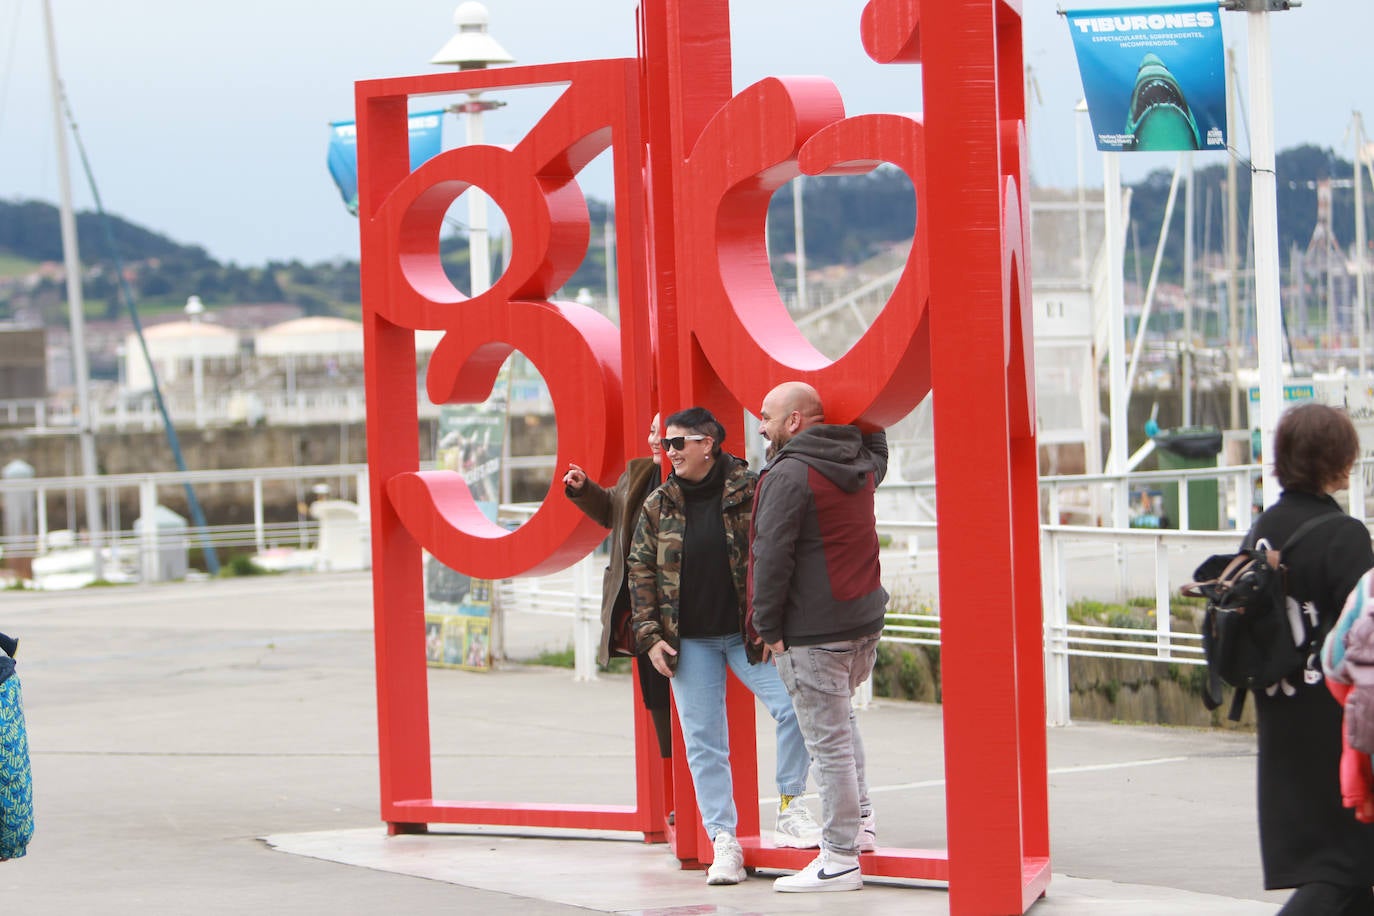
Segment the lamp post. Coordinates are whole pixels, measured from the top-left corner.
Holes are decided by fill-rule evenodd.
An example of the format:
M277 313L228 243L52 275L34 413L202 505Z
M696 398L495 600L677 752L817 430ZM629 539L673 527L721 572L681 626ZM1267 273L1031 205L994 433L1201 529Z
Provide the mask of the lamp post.
M201 319L205 309L199 295L190 295L184 308L192 326L192 344L193 390L195 423L198 428L203 428L205 424L203 407L204 393L203 365L201 331Z
M490 64L513 64L514 59L488 32L489 15L485 6L475 0L469 0L457 6L453 19L458 31L430 60L431 65L456 66L462 71L487 68ZM475 187L467 189L469 219L470 295L475 296L489 289L491 284L486 195ZM505 102L483 101L480 90L467 92L467 101L449 109L465 115L467 146L484 143L482 113L502 106Z

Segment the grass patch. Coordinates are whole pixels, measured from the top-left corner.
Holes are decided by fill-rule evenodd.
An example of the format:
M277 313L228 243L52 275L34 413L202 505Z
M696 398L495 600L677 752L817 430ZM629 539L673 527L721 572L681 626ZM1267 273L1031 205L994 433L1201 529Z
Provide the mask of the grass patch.
M39 266L37 262L20 257L8 252L0 251L0 277L23 276L30 274Z
M1072 602L1068 605L1067 614L1070 623L1088 626L1105 626L1126 629L1154 629L1156 625L1156 607L1154 598L1137 596L1126 599L1124 604L1110 603L1087 599ZM1170 612L1172 628L1184 631L1193 631L1200 610L1205 606L1205 599L1170 596Z
M219 572L220 577L233 577L271 575L270 571L255 563L249 554L237 554L230 557L226 562L221 565Z
M575 651L573 645L569 644L561 649L546 649L533 659L531 663L538 665L571 669L575 667ZM628 673L632 670L632 658L624 656L611 657L606 666L598 665L598 672L615 674Z

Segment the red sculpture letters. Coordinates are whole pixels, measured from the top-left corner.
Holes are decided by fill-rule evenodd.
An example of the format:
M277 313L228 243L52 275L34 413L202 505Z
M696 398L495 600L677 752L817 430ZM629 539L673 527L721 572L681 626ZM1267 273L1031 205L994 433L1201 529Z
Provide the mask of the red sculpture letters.
M359 82L357 100L383 817L397 833L446 822L626 829L670 838L684 863L710 853L698 830L664 826L664 778L637 706L637 804L632 807L444 802L431 798L419 548L476 577L500 578L565 568L605 536L563 498L549 498L521 528L508 532L484 518L456 473L419 471L414 331L443 331L425 382L434 403L482 402L511 350L524 352L548 382L558 421L558 466L574 459L603 484L615 480L653 411L705 403L735 435L774 384L804 378L824 393L830 421L890 425L935 389L949 852L885 849L865 858L865 873L949 881L953 913L1022 913L1048 884L1032 361L1026 258L1025 148L1019 3L1014 0L870 0L858 24L863 46L877 62L923 64L924 115L846 115L839 91L824 77L771 78L733 92L727 0L641 0L641 59L581 62ZM772 192L799 175L862 173L884 163L901 168L914 185L918 216L913 247L897 287L872 327L838 360L824 357L800 334L773 286L765 248L765 214ZM566 83L557 102L514 149L478 146L449 150L409 173L405 114L411 96ZM473 185L490 194L510 220L512 261L490 290L469 299L452 286L438 262L438 232L447 207ZM614 157L621 324L553 296L583 260L590 230L577 173L607 148ZM737 794L751 797L755 784L752 697L737 691L730 700ZM811 853L776 849L758 837L757 806L745 799L739 828L750 866L801 867ZM678 824L696 824L684 765L674 780Z

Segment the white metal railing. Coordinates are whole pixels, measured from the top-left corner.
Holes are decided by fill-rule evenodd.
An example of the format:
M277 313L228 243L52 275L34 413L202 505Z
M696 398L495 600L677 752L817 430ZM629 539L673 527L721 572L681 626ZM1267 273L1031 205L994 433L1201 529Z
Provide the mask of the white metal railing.
M1163 664L1203 665L1199 634L1173 628L1171 598L1205 556L1234 550L1238 543L1237 532L1186 532L1140 529L1109 529L1045 524L1042 529L1042 580L1044 619L1044 650L1048 725L1067 725L1070 720L1069 658L1075 656L1137 660ZM594 679L596 640L599 634L600 574L606 558L595 552L569 570L543 577L525 577L504 581L499 588L501 614L531 613L566 617L573 622L575 671L577 679ZM884 584L895 595L882 638L887 643L939 646L940 618L934 589L936 560L922 552L917 559L902 551L888 551L883 554ZM1141 607L1141 619L1154 619L1151 627L1093 625L1070 622L1068 606L1083 597L1122 601L1139 596L1149 597L1153 605ZM933 599L928 609L909 609L896 597L915 586L916 594ZM910 530L934 525L878 521L879 530ZM865 706L871 697L871 684L866 684L856 696L856 705Z
M1239 532L1106 528L1046 523L1042 527L1041 557L1048 720L1055 725L1069 722L1068 658L1078 656L1131 659L1166 664L1202 664L1198 636L1173 628L1169 601L1205 556L1235 550ZM160 533L153 524L135 532L117 530L120 490L136 489L142 516L150 518L162 488L235 484L247 487L253 522L188 529L175 534L193 548L207 540L218 547L251 546L261 551L279 543L302 547L318 537L312 521L266 522L265 488L291 483L308 493L307 484L331 482L334 496L357 498L367 525L367 465L329 465L292 468L267 468L102 476L94 486L106 507L107 529L101 547L136 554L145 579L158 553ZM884 552L884 581L895 596L884 637L887 642L932 645L939 644L937 524L933 521L879 519L878 531L892 537L895 548ZM576 677L589 678L595 674L595 643L599 633L600 581L605 557L596 552L563 573L539 578L522 577L501 583L497 598L503 614L558 615L572 621ZM88 488L84 477L0 480L0 500L7 513L6 537L0 538L5 557L40 556L49 548L48 495L64 492L69 500L68 517ZM1213 478L1232 496L1219 502L1240 508L1239 518L1224 517L1224 524L1248 525L1249 497L1258 466L1042 478L1042 507L1053 520L1057 502L1069 487L1123 486L1137 481L1180 483L1181 522L1186 522L1187 481ZM1069 621L1068 606L1083 598L1122 602L1143 597L1153 602L1153 626L1147 629L1080 624ZM32 533L8 534L12 499L34 502L37 523ZM921 505L930 505L933 483L884 485L883 491L908 489ZM516 523L534 512L533 506L502 506L502 519ZM1349 502L1355 516L1365 518L1363 494L1354 485ZM929 609L896 599L907 593L931 597Z
M1063 725L1070 723L1069 657L1078 656L1140 660L1164 664L1203 665L1199 635L1173 628L1171 598L1206 556L1234 551L1240 542L1238 532L1187 532L1135 529L1109 529L1043 524L1041 560L1047 712L1048 724ZM1152 599L1154 627L1145 628L1104 626L1072 623L1067 610L1075 600L1092 595L1121 601L1141 595Z
M296 502L304 502L314 485L325 484L336 499L367 493L367 465L359 464L107 475L96 478L95 493L101 503L105 530L93 541L88 535L74 541L76 547L99 550L115 558L138 556L136 574L144 581L155 581L160 548L173 544L204 548L252 547L260 553L277 546L303 548L317 540L318 523L304 516L288 522L267 522L265 488L270 484L295 484L299 495ZM75 502L87 492L87 478L21 478L0 481L0 503L6 514L5 534L0 537L0 549L6 558L35 558L47 555L56 547L48 513L49 495L62 494L68 501L66 518L76 519ZM236 486L245 491L245 501L251 505L252 522L201 527L188 523L185 529L166 532L153 523L161 489L173 489L178 500L184 499L183 490L188 484L193 488ZM135 492L140 518L149 520L134 530L124 529L119 508L129 490ZM32 519L30 530L14 531L14 517L23 515ZM368 501L365 496L358 501L365 518Z

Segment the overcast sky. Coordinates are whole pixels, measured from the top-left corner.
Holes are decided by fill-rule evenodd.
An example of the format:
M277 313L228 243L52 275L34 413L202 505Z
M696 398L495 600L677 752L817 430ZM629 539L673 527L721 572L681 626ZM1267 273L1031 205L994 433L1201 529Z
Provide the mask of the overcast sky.
M203 245L218 259L254 266L270 259L314 261L358 255L357 222L346 213L324 165L331 121L352 118L353 80L435 71L427 61L454 32L452 0L334 0L328 3L258 0L211 4L181 0L52 0L61 74L107 210L184 242ZM1355 109L1374 117L1374 84L1365 53L1374 28L1374 1L1308 0L1300 9L1271 15L1276 147L1313 143L1354 158L1346 132ZM857 24L864 0L736 0L732 13L736 90L768 75L819 74L832 78L844 94L849 112L921 110L919 67L878 67L862 53ZM0 197L58 200L58 185L41 0L0 0ZM492 34L522 64L631 55L635 52L634 0L488 0ZM1039 90L1031 108L1031 168L1038 183L1072 188L1076 179L1074 106L1083 94L1066 25L1051 0L1026 0L1025 56ZM487 142L514 143L547 103L546 96L512 92L508 107L485 117ZM1124 156L1123 175L1129 181L1174 163L1174 154L1137 153ZM1246 99L1246 15L1222 13L1225 41L1238 51ZM609 169L599 162L583 186L589 196L609 197ZM74 198L80 209L94 204L72 148ZM1086 153L1088 184L1101 184L1098 155ZM456 120L446 126L446 144L461 143L463 130ZM1219 154L1205 154L1199 162L1220 161ZM1085 2L1073 8L1114 4Z

